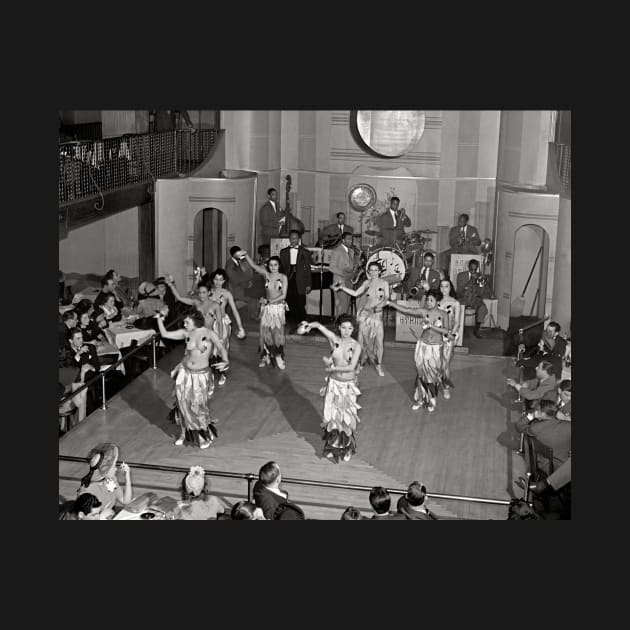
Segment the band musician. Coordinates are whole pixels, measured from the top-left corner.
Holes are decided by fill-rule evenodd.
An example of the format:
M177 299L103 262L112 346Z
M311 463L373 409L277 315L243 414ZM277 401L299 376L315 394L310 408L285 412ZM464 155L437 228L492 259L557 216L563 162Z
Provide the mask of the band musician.
M331 240L335 237L342 238L345 232L346 233L354 234L354 228L346 224L346 215L342 212L338 212L336 216L337 222L325 226L321 231L320 238L324 240Z
M469 214L463 213L458 217L458 224L450 229L449 234L449 243L450 249L443 252L440 256L440 267L448 272L450 268L451 254L479 254L479 248L481 241L478 229L474 226L468 224L469 218Z
M261 206L259 213L259 219L262 230L262 244L269 245L271 238L278 238L280 231L286 220L284 213L278 204L277 191L275 188L269 188L267 192L268 196L268 200Z
M283 248L280 252L280 271L288 277L288 288L286 300L289 308L287 319L292 321L295 328L302 321L306 319L306 296L311 290L311 252L301 244L299 231L292 230L289 234L290 246Z
M383 240L381 244L385 247L395 247L397 241L401 240L404 234L404 227L411 227L411 219L407 216L404 208L399 210L400 199L397 197L392 197L390 201L390 208L376 218L376 224L380 229Z
M355 263L355 252L352 248L352 242L353 236L351 232L344 232L341 243L331 251L331 256L329 266L329 270L333 273L333 277L332 281L333 285L339 282L345 287L352 288L351 280L353 275ZM350 296L343 291L335 291L335 317L345 314L349 311L350 303Z
M456 280L456 291L460 303L466 307L475 309L475 319L474 336L481 339L480 328L487 315L488 311L483 299L485 291L485 279L479 272L479 262L475 259L471 259L468 266L469 270L458 273Z
M412 267L406 282L406 291L412 299L421 299L424 294L429 291L439 291L440 280L442 279L442 274L437 270L433 268L435 258L433 253L427 252L423 257L423 263L422 267Z

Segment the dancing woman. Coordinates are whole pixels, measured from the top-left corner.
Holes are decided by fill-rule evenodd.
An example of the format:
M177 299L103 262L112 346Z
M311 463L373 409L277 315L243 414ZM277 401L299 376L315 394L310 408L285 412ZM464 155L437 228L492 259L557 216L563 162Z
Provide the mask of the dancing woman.
M380 376L384 376L382 365L384 332L383 321L383 308L387 303L390 295L388 282L380 279L381 267L378 262L374 261L367 266L367 278L359 288L354 290L338 283L332 287L335 292L341 290L354 297L358 297L366 293L367 300L357 314L358 330L358 342L362 349L359 371L369 359L375 366L376 371Z
M403 313L422 318L422 332L419 337L412 328L411 331L417 340L414 356L417 372L416 384L414 392L414 403L411 409L416 410L425 405L430 413L436 408L438 388L444 385L444 373L443 336L449 333L448 313L437 308L437 295L431 291L426 294L425 307L413 308L399 305L395 302L387 302L390 306Z
M358 388L356 372L362 349L359 343L351 337L355 327L352 318L348 315L341 315L336 321L337 335L318 322L314 322L304 325L304 331L318 330L328 339L332 350L330 357L323 357L328 375L325 386L320 390L320 395L324 396L322 426L324 430L323 438L325 442L323 454L337 463L341 460L348 461L356 451L356 439L355 434L359 423L357 397L361 393Z
M288 287L288 281L287 276L279 272L280 260L278 256L273 256L267 261L266 266L257 265L245 251L236 255L243 255L254 271L264 276L265 280L265 291L266 297L260 299L261 305L260 332L259 348L261 353L261 361L258 367L264 367L271 364L272 358L280 370L285 370L284 352L285 338L285 313L287 309L286 298Z
M443 355L444 357L444 382L443 394L445 399L449 399L451 395L449 390L454 387L451 379L450 370L450 366L456 341L461 327L461 318L463 318L464 310L461 304L456 298L455 290L450 279L445 278L440 281L440 288L441 296L438 300L437 305L438 308L448 313L449 331L444 337Z
M209 360L212 345L218 349L223 361L213 366L220 371L227 370L229 362L227 353L215 332L204 326L204 315L198 311L194 311L185 317L183 324L184 328L170 332L165 329L163 321L165 315L161 312L155 315L162 337L174 340L186 340L186 350L183 360L171 371L171 377L175 379L176 410L175 415L176 422L181 428L181 433L175 444L179 446L186 440L194 444L198 442L201 449L209 447L217 433L213 425L218 421L211 418L208 403L211 378Z
M175 297L178 301L189 306L192 306L204 315L204 326L215 331L219 338L224 337L223 324L223 320L220 307L217 302L210 298L210 290L205 284L197 283L192 287L194 291L196 286L197 296L188 298L180 295L171 276L167 276L165 281Z

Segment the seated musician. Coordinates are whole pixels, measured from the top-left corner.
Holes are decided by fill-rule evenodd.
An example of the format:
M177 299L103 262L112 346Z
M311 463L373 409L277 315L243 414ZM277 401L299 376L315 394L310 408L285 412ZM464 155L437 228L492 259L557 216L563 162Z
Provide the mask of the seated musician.
M398 241L400 241L404 235L404 227L411 227L411 219L407 216L404 208L398 210L400 199L397 197L392 197L390 201L390 208L376 218L376 223L380 229L383 240L383 246L388 247L395 247Z
M333 275L332 284L340 282L342 286L352 288L351 281L355 267L355 252L352 248L352 239L353 237L351 232L344 232L343 237L340 244L331 251L331 256L329 265L329 269ZM343 291L335 291L335 316L337 317L348 312L350 304L350 296Z
M488 314L488 310L483 301L485 285L484 278L479 272L479 262L475 259L471 259L468 266L469 270L458 273L456 280L456 292L459 299L460 303L466 307L475 309L475 320L474 335L478 338L482 338L480 331L480 327Z
M433 267L435 258L434 253L428 252L424 254L422 267L412 267L406 282L406 291L412 299L421 299L424 294L429 291L439 292L439 285L443 275Z
M346 224L346 215L342 212L338 212L336 216L337 222L327 225L321 230L320 237L323 241L329 241L336 237L340 240L347 231L351 236L354 232L354 228Z
M567 342L563 337L559 335L561 328L557 322L551 320L545 329L537 345L533 348L526 349L522 359L517 362L517 367L534 368L540 361L545 360L550 362L554 369L554 374L559 380L562 376L562 364L566 350Z

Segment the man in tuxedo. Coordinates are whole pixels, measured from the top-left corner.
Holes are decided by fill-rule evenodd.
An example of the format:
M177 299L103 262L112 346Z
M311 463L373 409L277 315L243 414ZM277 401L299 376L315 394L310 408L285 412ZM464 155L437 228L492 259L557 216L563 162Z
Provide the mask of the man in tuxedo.
M329 270L333 273L333 285L338 282L347 287L351 288L351 281L354 269L355 253L351 248L353 236L351 232L344 232L342 240L338 246L332 250L329 266ZM350 303L350 296L343 291L335 291L335 316L337 317L348 312Z
M535 379L529 380L521 384L510 378L507 379L507 384L515 388L519 394L521 398L525 400L525 408L529 409L542 400L547 400L552 401L555 406L557 396L556 392L557 382L552 364L547 361L542 361L536 368L536 374Z
M229 282L229 288L234 298L238 310L247 304L249 317L253 319L257 316L258 300L246 294L246 290L252 288L254 275L253 271L245 259L240 259L236 258L236 253L241 250L240 246L235 245L230 248L230 257L225 265L225 270L227 274Z
M533 369L543 360L549 361L553 365L556 378L560 379L562 376L562 364L566 350L567 344L566 340L559 335L561 327L556 321L550 321L536 347L536 348L526 353L525 357L518 362L516 366Z
M280 228L284 225L285 221L284 213L281 209L277 200L277 190L274 188L269 188L267 192L268 196L268 200L261 206L259 216L263 236L262 240L262 244L270 245L270 238L279 238Z
M450 229L449 234L449 243L450 249L442 252L440 264L442 269L448 273L450 269L451 254L479 254L479 248L481 241L477 228L468 224L469 218L469 214L463 213L458 218L458 224Z
M270 461L261 467L259 471L259 479L255 484L253 490L253 498L256 506L262 509L265 519L270 520L274 520L274 516L278 507L285 504L296 505L289 501L288 493L280 489L280 485L282 478L280 468L276 462Z
M430 252L427 252L423 258L423 263L422 267L413 267L406 282L407 286L407 292L411 294L411 290L415 288L411 297L414 299L421 299L425 292L431 291L439 291L439 287L441 279L441 274L433 268L435 256Z
M288 277L287 303L289 307L287 318L291 320L296 327L306 316L305 306L306 302L306 296L311 290L311 252L301 245L299 232L293 229L289 234L290 246L283 248L280 252L280 271Z
M335 237L342 238L345 233L349 233L352 235L354 232L354 228L345 223L346 217L342 211L336 214L337 222L332 224L327 225L322 229L320 237L324 240L331 240Z
M478 338L482 338L480 331L480 327L488 313L487 307L485 305L483 299L483 289L479 284L481 277L479 273L479 263L475 258L469 261L469 270L458 273L456 280L456 290L458 298L461 304L467 307L475 309L475 320L474 335Z
M404 515L399 513L390 512L391 501L391 497L388 491L382 487L373 487L371 491L370 490L369 500L374 513L371 520L406 520Z
M394 247L397 241L401 239L404 234L404 227L411 227L411 220L406 214L405 209L398 210L400 199L397 197L392 197L390 201L390 208L376 218L376 223L380 229L384 247Z

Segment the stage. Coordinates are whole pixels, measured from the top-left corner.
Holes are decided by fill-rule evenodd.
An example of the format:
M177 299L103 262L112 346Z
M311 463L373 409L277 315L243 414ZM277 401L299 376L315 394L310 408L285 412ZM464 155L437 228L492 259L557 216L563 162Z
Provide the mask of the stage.
M514 480L524 473L524 462L511 450L519 444L510 425L517 418L504 379L514 374L513 358L454 355L451 373L455 386L449 402L440 397L435 413L411 410L414 379L413 344L386 344L383 362L385 377L379 377L370 365L360 374L360 424L357 434L357 453L350 462L335 464L322 457L320 388L325 384L322 356L330 354L328 345L316 332L304 337L288 336L286 351L287 369L258 368L257 337L251 334L243 341L232 338L230 351L231 367L225 387L216 387L212 403L213 416L219 417L218 438L208 450L173 445L179 428L168 419L172 403L172 382L168 373L183 355L183 345L161 359L156 370L149 369L109 400L107 410L97 410L59 440L59 454L83 457L99 442L110 441L119 444L122 461L186 467L199 464L206 469L255 474L266 461L277 460L285 477L404 489L413 479L423 482L431 492L510 500ZM371 514L367 492L346 491L286 484L290 498L302 506L308 518L338 520L346 506L353 505L367 515ZM438 516L477 519L506 519L507 507L448 500L431 500L431 507ZM150 489L160 495L178 496L182 475L131 469L135 496ZM88 471L87 464L59 462L59 494L73 499L81 477ZM211 490L230 505L246 497L246 481L210 477ZM393 495L393 510L398 495Z

